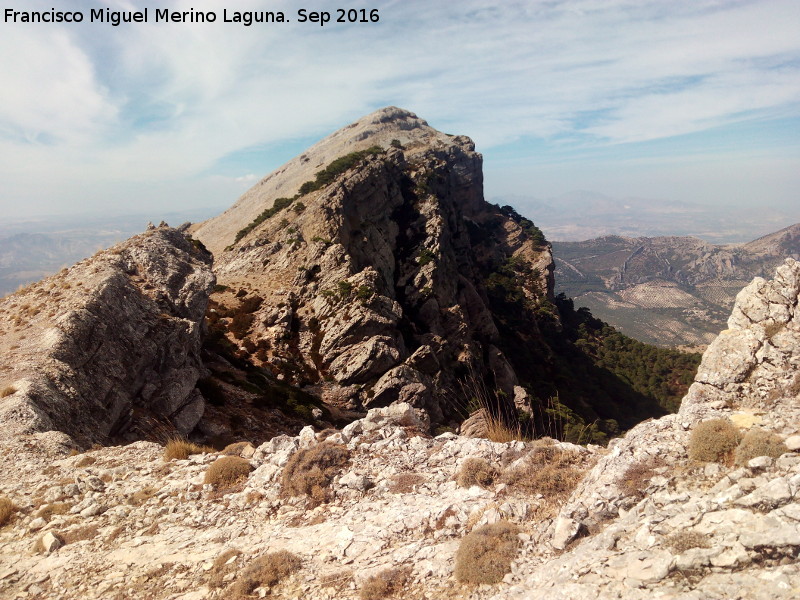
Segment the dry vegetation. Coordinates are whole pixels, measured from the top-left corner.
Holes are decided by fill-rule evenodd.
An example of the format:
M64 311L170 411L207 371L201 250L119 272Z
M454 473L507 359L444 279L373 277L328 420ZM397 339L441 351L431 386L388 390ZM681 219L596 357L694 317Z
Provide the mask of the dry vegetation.
M742 438L738 429L727 419L713 419L697 424L691 434L688 447L688 455L690 459L705 462L728 462Z
M393 476L390 481L388 490L392 493L411 493L416 491L417 487L421 485L426 481L425 477L416 473L400 473Z
M247 478L252 469L251 463L247 460L237 456L225 456L218 459L210 465L205 474L204 483L213 485L217 489L229 488Z
M623 475L619 483L620 488L626 496L640 498L644 496L644 492L655 473L655 469L660 466L660 461L654 458L650 458L645 460L631 464Z
M201 446L179 438L173 438L168 441L164 450L164 460L169 461L175 459L180 460L187 459L191 454L196 454L216 452L214 448L207 446Z
M221 454L228 456L241 456L242 451L249 447L251 444L245 440L240 442L236 442L228 445L222 450Z
M751 459L761 456L768 456L774 459L789 451L781 438L774 433L759 429L753 429L745 434L735 451L734 456L735 464L742 466L746 466Z
M493 584L501 581L506 573L510 572L510 566L517 553L519 527L510 523L501 521L497 523L483 526L473 531L463 538L456 554L455 575L457 580L464 583L479 584Z
M240 550L233 549L229 549L217 557L214 561L212 567L209 572L208 586L212 588L219 588L224 586L226 576L234 572L236 568L236 560L241 554Z
M233 586L234 595L246 596L251 594L256 589L260 587L272 587L288 576L300 569L303 561L297 555L284 550L267 554L255 559L246 567Z
M5 386L0 392L0 398L6 397L16 393L17 389L13 386Z
M381 600L397 594L402 591L409 578L410 572L410 568L393 568L384 570L376 575L369 577L362 585L359 592L359 597L363 600Z
M9 498L5 497L0 497L0 528L8 523L9 523L12 517L17 510L16 506Z
M705 534L693 531L682 531L669 536L664 542L667 547L678 553L683 553L693 548L708 548L711 546L709 537Z
M528 456L521 465L508 469L503 475L503 482L509 485L542 495L546 498L557 500L565 498L573 491L584 475L585 471L580 465L580 455L574 452L566 451L556 447L545 446L534 449Z
M290 496L298 496L307 495L316 505L328 500L328 489L333 479L350 460L350 451L345 446L328 442L324 442L315 446L298 451L288 461L282 474L282 489L284 494Z
M476 485L486 488L493 484L499 476L499 470L488 463L485 459L479 458L467 458L462 464L456 478L458 485L462 487L469 487Z
M65 502L55 502L53 503L42 506L36 514L35 517L39 518L40 517L49 521L52 516L57 515L62 515L68 512L72 505Z
M158 490L152 486L147 486L131 495L128 500L128 503L133 506L139 506L147 502L151 498L155 495Z

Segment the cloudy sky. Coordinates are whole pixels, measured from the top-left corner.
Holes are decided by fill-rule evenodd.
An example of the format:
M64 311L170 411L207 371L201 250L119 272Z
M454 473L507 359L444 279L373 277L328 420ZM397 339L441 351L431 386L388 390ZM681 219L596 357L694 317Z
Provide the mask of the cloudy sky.
M582 188L607 194L715 204L793 207L800 205L800 11L798 0L572 0L486 1L375 0L357 5L379 10L379 23L321 25L297 22L297 9L334 11L343 2L248 0L127 1L18 0L16 10L82 10L88 22L90 8L135 11L149 6L149 24L27 24L0 22L0 202L4 216L96 211L124 212L228 206L251 184L323 136L382 106L397 105L413 111L444 132L471 135L485 158L486 195L490 198L507 195L546 198ZM283 11L293 23L244 25L222 22L222 11ZM217 23L155 23L155 8L217 12Z

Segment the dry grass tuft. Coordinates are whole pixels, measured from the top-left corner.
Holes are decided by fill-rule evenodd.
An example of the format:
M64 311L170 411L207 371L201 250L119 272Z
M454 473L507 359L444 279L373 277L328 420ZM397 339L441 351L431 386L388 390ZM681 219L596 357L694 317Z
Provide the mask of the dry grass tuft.
M72 505L65 502L56 502L49 504L43 505L35 515L37 518L41 517L49 521L52 516L57 515L62 515L68 512Z
M187 459L191 454L211 453L217 451L209 446L201 446L179 438L174 438L167 441L164 451L164 460L169 461L174 459L181 460Z
M63 535L63 540L65 544L71 544L80 541L92 539L96 537L98 533L98 525L89 525L70 530Z
M503 475L503 481L507 484L535 493L541 494L547 498L565 497L573 491L585 474L585 470L577 466L580 462L580 456L577 452L565 451L555 446L540 446L532 450L522 465L513 468L507 469Z
M327 574L321 577L319 581L322 588L332 588L341 593L346 589L349 588L354 579L354 575L352 570L343 570Z
M252 469L251 463L247 460L237 456L226 456L218 459L210 465L205 474L204 483L213 485L216 489L225 488L229 488L247 478Z
M157 493L157 488L149 486L137 491L129 497L128 502L131 506L139 506L145 503Z
M753 429L746 433L737 447L734 454L735 465L746 466L751 459L761 456L767 456L776 458L789 451L781 437L771 432L759 429Z
M212 588L219 588L224 586L224 578L236 570L236 559L242 554L239 550L233 549L229 549L224 552L215 559L212 567L209 572L209 578L208 585Z
M651 458L646 460L631 464L625 472L618 484L621 490L626 496L642 498L651 478L655 475L655 470L660 464L656 459Z
M285 495L294 496L307 495L316 505L328 500L328 489L334 477L350 461L350 452L345 445L324 442L315 446L298 451L290 458L285 467L282 476L282 490Z
M7 497L0 497L0 528L10 522L11 518L18 509L16 505Z
M688 447L688 454L690 459L705 462L728 462L741 439L741 434L729 419L712 419L697 424L691 434Z
M94 456L85 455L76 461L74 466L77 468L82 468L94 464L97 460Z
M237 442L227 445L220 453L227 456L241 456L242 451L250 445L250 443L246 441L240 441L242 442Z
M501 581L506 573L510 572L510 566L517 553L519 527L510 523L502 521L497 523L483 526L473 531L463 538L456 554L455 575L457 580L464 583L479 584L493 584Z
M456 477L457 484L462 487L469 487L476 485L487 488L495 482L499 475L498 469L490 464L483 458L467 458L462 464Z
M233 587L233 592L237 595L248 596L258 587L272 587L288 576L300 569L303 561L297 555L284 550L265 554L251 562L245 569Z
M7 386L0 390L0 398L6 397L11 395L17 392L17 389L13 386Z
M410 569L406 567L400 568L387 569L374 576L370 577L363 583L359 592L359 597L363 600L381 600L389 597L401 592L408 580L410 573Z
M679 554L683 553L693 548L707 548L711 547L710 538L705 534L693 531L682 531L673 534L664 540L664 544L673 551Z
M411 493L415 492L417 487L426 481L425 477L416 473L400 473L393 476L390 481L388 490L392 493Z

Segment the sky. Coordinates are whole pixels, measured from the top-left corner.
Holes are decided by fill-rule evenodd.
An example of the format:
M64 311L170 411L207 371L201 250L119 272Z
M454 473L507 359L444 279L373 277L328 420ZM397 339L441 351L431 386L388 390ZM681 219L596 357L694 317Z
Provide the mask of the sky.
M2 10L83 11L84 23L0 23L0 207L7 218L47 214L112 213L224 208L258 180L322 137L383 106L394 105L413 111L443 132L470 136L484 156L485 196L551 198L580 188L618 197L640 197L720 206L798 207L800 199L800 3L796 0L563 0L498 1L372 0L358 5L377 10L378 23L299 23L298 10L334 12L343 2L242 0L134 1L5 0ZM233 11L282 11L291 22L245 25L222 22L224 8ZM134 11L149 7L149 23L88 23L91 8ZM216 23L155 23L155 9L215 11Z

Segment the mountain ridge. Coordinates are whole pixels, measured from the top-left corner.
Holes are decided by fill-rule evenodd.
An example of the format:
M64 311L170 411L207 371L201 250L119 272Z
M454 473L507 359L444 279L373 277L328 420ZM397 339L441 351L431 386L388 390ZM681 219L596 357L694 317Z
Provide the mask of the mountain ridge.
M579 304L588 306L592 312L634 338L660 345L703 345L709 343L722 328L738 291L754 277L765 277L787 257L800 258L800 224L795 224L747 243L714 245L697 238L684 236L639 237L607 236L581 242L553 242L556 266L557 290L573 298Z

